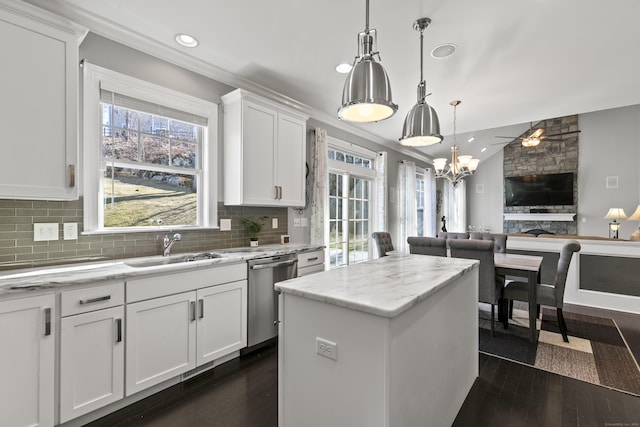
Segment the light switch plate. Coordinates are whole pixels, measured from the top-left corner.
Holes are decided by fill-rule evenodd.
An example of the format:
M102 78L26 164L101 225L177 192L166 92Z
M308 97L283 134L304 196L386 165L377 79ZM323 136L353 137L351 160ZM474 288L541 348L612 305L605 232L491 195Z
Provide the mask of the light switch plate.
M64 223L63 226L63 236L64 240L77 240L78 236L78 232L77 223Z
M308 218L304 217L302 217L301 220L301 226L303 227L307 227L308 225Z
M230 231L231 229L231 219L220 219L220 231Z
M59 223L34 223L34 241L44 241L59 240Z

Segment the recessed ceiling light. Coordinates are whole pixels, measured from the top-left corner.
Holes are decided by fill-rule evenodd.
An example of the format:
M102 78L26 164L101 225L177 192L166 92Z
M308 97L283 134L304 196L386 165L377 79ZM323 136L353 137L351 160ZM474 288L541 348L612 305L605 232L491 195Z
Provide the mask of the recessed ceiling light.
M448 57L452 55L456 52L457 48L456 44L450 43L445 43L434 48L431 52L431 56L435 58L440 59Z
M350 72L352 68L352 65L348 63L339 63L335 68L338 73L340 73L345 74Z
M467 142L470 143L474 141L475 139L475 137L473 136L469 138Z
M198 40L191 36L187 34L176 34L175 39L176 42L181 45L185 47L189 47L191 48L195 47L199 44Z
M485 152L487 149L487 147L483 147L481 150L481 152Z

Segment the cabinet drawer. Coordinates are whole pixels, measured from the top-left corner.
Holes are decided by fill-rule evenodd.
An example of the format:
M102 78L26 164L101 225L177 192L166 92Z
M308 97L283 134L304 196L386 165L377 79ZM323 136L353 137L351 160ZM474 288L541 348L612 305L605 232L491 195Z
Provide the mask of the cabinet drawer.
M319 265L307 266L309 267L299 268L298 271L298 277L300 277L315 273L324 271L324 265L322 264L317 264Z
M314 265L324 264L324 250L319 250L321 251L316 251L298 254L298 269Z
M145 300L189 291L193 291L197 289L247 279L247 265L245 261L237 264L226 264L222 266L190 270L183 270L173 273L166 273L161 276L153 276L127 281L126 292L127 303Z
M116 306L124 304L124 283L114 283L86 288L67 291L61 293L61 316L63 317Z

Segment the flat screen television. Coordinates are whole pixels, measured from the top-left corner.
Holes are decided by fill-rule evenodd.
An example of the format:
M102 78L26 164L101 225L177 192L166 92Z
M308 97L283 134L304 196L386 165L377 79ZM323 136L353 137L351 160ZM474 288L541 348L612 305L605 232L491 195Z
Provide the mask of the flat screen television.
M505 196L506 206L536 206L559 205L574 205L573 191L574 173L561 173L559 174L529 175L525 176L505 177Z

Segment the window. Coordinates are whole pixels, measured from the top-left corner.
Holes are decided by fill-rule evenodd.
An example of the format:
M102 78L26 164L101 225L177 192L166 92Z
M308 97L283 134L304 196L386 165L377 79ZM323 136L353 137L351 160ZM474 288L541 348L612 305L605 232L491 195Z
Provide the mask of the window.
M214 104L91 65L86 63L84 89L84 157L85 231L93 232L126 230L131 231L153 228L189 228L210 227L216 224L216 198L215 169L217 108Z
M373 168L373 160L377 154L365 152L365 150L351 147L350 151L334 145L341 142L332 139L331 144L335 144L327 149L328 159L329 176L328 193L329 201L328 205L329 239L329 268L334 268L366 261L371 257L369 243L370 239L374 198L374 184L375 172Z

